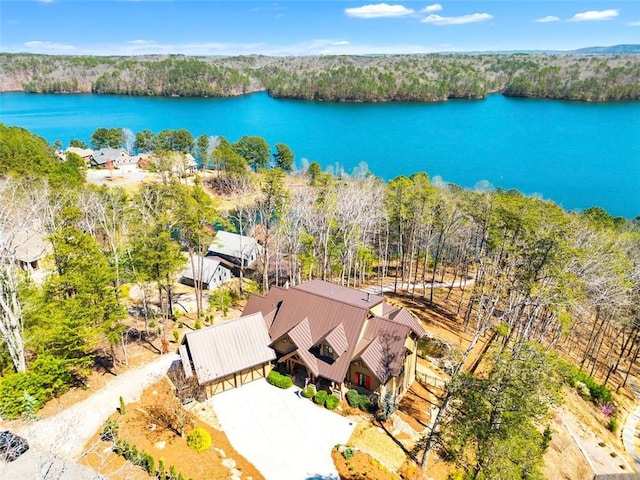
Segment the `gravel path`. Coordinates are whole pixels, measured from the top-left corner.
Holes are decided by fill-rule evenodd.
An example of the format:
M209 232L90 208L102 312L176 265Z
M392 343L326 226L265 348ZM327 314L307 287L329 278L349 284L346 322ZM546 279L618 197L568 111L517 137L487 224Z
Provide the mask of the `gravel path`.
M382 286L378 285L367 287L360 290L374 294L378 294L388 292L393 292L395 289L395 284L393 280L389 280ZM424 289L431 290L431 282L421 283L413 284L415 283L403 283L399 282L397 285L397 290L402 291L408 291L414 289L418 292L420 292ZM457 280L453 283L449 282L442 283L437 281L433 283L433 288L461 288L465 286L474 284L474 279L467 279L465 280Z
M106 386L86 399L51 417L37 421L18 430L18 434L24 437L33 445L56 456L68 459L76 459L81 455L86 444L104 422L119 407L119 397L122 396L127 403L139 400L142 391L165 375L173 361L180 358L175 354L165 355L154 361L143 366L114 377Z
M574 415L564 409L560 409L557 413L563 424L584 456L591 468L595 474L612 474L616 473L629 472L631 468L627 461L619 455L612 456L611 453L616 451L609 445L600 446L601 440L591 430L587 428L576 419ZM621 469L620 464L625 464L625 470Z

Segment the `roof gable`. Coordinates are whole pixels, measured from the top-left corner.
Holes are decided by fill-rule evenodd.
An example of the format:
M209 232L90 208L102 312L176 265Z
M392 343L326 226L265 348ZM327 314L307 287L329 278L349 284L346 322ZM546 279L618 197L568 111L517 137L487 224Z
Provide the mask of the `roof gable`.
M360 358L382 383L386 382L389 377L397 375L405 357L405 342L410 330L405 326L381 317L374 317L369 319L354 359Z
M338 356L339 356L346 352L348 348L348 340L347 340L343 324L341 323L328 333L324 339Z
M419 338L425 335L426 332L419 322L412 315L409 311L404 308L398 308L398 309L389 313L385 317L394 322L405 326L411 329L416 335Z
M319 371L317 359L309 350L313 345L308 319L306 317L287 333L287 334L297 347L296 352L309 368L314 375L318 375Z

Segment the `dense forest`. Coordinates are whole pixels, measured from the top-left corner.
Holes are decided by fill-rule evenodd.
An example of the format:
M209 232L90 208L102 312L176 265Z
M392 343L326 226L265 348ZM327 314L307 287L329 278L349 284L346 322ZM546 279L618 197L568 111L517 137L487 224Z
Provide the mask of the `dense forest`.
M442 101L452 98L484 98L489 93L500 92L507 96L591 101L615 101L640 99L640 56L631 54L608 55L478 54L432 54L360 56L265 57L261 56L218 57L154 56L125 57L53 56L1 53L0 58L0 91L22 91L40 93L65 93L88 92L107 94L173 96L229 96L267 90L273 97L311 100L361 102L413 101L420 102Z
M262 138L246 136L233 144L221 138L212 146L205 135L195 140L187 131L137 132L136 148L151 151L151 164L162 176L128 193L120 187L97 187L84 182L84 163L71 153L61 161L46 142L26 130L0 125L0 414L7 418L35 415L46 400L83 381L96 359L107 357L125 363L131 331L123 301L128 285L156 291L160 310L157 328L135 333L159 337L165 342L175 318L172 312L172 285L187 260L205 252L216 228L232 229L245 234L258 234L265 250L254 275L264 293L273 285L296 284L316 277L353 287L372 283L402 285L428 308L438 308L432 285L447 278L456 294L457 320L473 337L472 346L483 337L482 369L464 368L469 350L460 354L431 432L416 447L425 469L430 451L435 451L476 479L538 478L551 402L559 402L561 382L581 385L586 396L615 412L612 390L623 387L640 354L640 221L613 217L597 206L581 212L567 212L554 203L511 190L468 190L432 181L425 172L383 182L364 170L350 177L336 177L313 163L303 170L293 172L294 154L286 145L278 144L274 153ZM49 273L41 284L32 281L16 260L15 241L23 230L38 227L52 245ZM193 152L210 170L209 175L184 181L169 160L184 151ZM114 144L122 140L114 130L98 129L91 138L93 145ZM201 293L196 293L198 319L205 315ZM222 210L218 199L225 196L228 205ZM470 280L453 286L458 279Z

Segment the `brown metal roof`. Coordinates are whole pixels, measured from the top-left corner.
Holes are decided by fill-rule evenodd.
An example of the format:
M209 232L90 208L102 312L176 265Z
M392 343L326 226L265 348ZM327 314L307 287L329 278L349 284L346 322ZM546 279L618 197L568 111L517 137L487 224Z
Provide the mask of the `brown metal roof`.
M361 358L381 382L385 383L389 377L398 374L405 355L405 341L410 332L408 327L380 317L373 317L368 319L358 351L353 359Z
M319 296L360 308L370 309L384 300L382 296L372 294L320 280L313 280L308 282L303 283L291 288L312 293Z
M266 312L272 312L277 309L287 290L277 287L272 287L269 291L268 297L257 294L251 294L243 311L243 315L249 315L257 312L261 312L266 316Z
M382 315L386 318L395 322L406 326L410 328L419 338L425 335L426 332L417 319L414 318L410 312L403 308L400 308L387 315Z
M309 368L313 374L317 376L319 373L318 363L316 358L309 350L313 345L313 343L309 326L308 318L305 318L294 327L287 333L289 337L297 347L296 351L298 355L305 363Z
M261 313L256 313L217 325L187 333L184 338L183 342L198 379L199 384L204 384L239 371L268 362L276 358L274 351L269 346L270 340L264 319ZM183 367L187 374L188 368L184 366L183 356ZM184 351L180 350L181 356Z
M270 316L275 312L269 331L273 345L287 334L298 348L294 351L307 365L314 375L323 377L340 383L344 381L351 361L361 357L381 381L386 381L389 375L396 375L405 356L404 344L412 329L419 337L425 332L417 321L407 312L394 308L386 309L394 318L384 318L373 316L369 310L385 300L380 296L371 295L355 290L318 280L314 280L288 289L273 287L267 296L251 295L243 314L259 312ZM308 351L323 341L327 342L339 357L332 362L327 362Z
M324 339L332 348L335 353L339 356L346 352L348 348L348 343L345 332L344 327L342 323L341 323L331 331Z
M269 332L274 343L281 338L305 318L307 318L312 342L311 346L316 345L319 340L325 337L342 322L347 345L346 352L332 363L328 363L321 360L317 361L319 375L337 382L342 382L345 377L359 336L368 313L368 309L355 306L318 295L296 287L287 289L272 288L267 297L255 300L251 297L245 310L250 312L261 306L270 312L277 306L277 311L272 325ZM301 359L304 354L300 353Z

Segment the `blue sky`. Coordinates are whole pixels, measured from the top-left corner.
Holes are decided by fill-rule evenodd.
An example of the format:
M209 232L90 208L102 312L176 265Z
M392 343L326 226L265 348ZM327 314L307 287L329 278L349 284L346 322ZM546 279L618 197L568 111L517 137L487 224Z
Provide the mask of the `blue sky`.
M285 55L405 53L533 49L552 49L561 50L626 43L640 43L640 1L516 0L386 1L245 1L135 0L131 1L53 0L0 0L0 51L58 54L124 55L166 53L178 53L196 55L226 55L249 54Z

